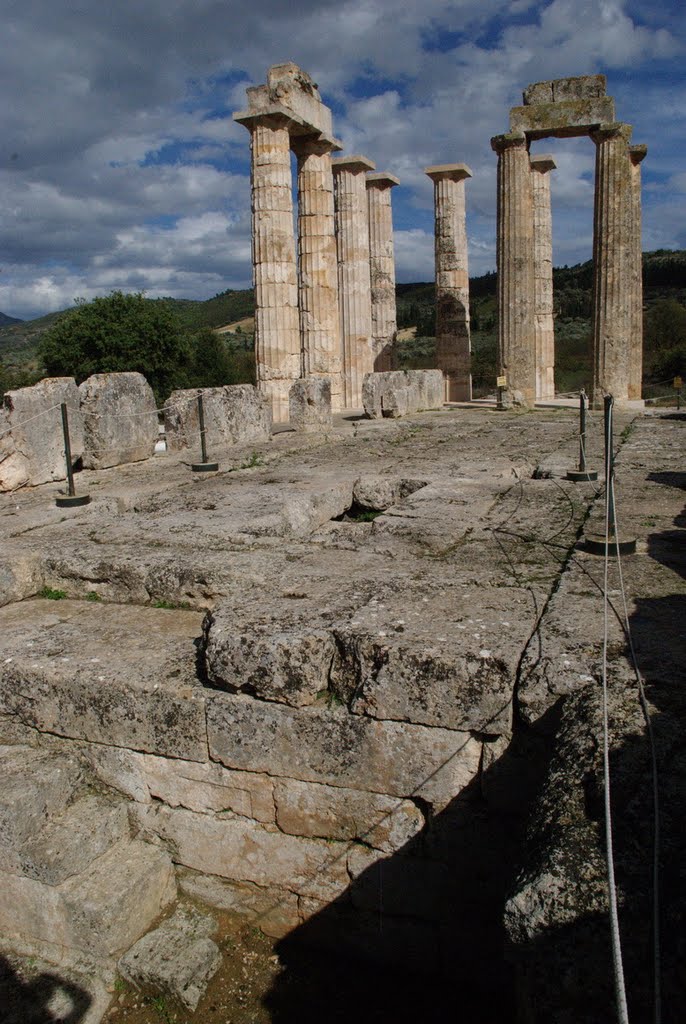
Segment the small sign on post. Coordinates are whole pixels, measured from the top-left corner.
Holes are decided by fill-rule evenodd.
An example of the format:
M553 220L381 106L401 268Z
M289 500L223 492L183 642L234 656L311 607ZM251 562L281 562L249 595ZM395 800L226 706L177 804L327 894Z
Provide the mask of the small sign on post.
M681 394L683 385L683 381L681 376L678 375L674 377L673 386L676 392L676 405L678 411L680 409L681 399Z
M505 375L499 375L496 380L497 390L497 404L496 408L499 410L504 410L503 397L503 392L507 385L507 379Z

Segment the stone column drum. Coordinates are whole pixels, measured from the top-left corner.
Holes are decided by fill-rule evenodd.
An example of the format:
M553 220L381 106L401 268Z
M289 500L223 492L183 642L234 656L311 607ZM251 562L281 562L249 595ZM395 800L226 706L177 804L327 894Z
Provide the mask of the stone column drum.
M400 183L398 178L388 173L371 173L366 175L369 227L372 329L373 369L378 372L393 370L394 356L393 350L397 332L393 231L391 201L391 189Z
M436 311L436 366L444 372L447 401L470 401L472 396L471 379L471 355L468 264L465 203L465 179L471 177L471 170L463 162L426 168L425 173L434 181Z
M369 232L366 172L375 169L375 165L364 156L332 158L334 178L340 314L341 328L344 408L362 408L362 383L365 374L374 370L374 355L372 343L371 285L369 255Z
M643 144L629 146L629 152L631 163L633 222L633 277L631 321L631 343L629 377L629 401L638 401L642 399L643 353L643 292L642 269L642 227L641 204L641 163L647 154L647 146Z
M507 378L506 394L530 408L535 404L536 378L534 311L534 221L530 163L526 135L522 132L514 131L492 138L491 144L498 157L497 242L499 373Z
M330 141L293 138L292 142L298 163L298 284L302 354L302 377L325 377L331 382L331 408L335 411L342 408L341 352L338 289L338 273L334 215L333 177L331 163L331 150L338 147Z
M633 217L634 213L632 171L628 145L632 130L629 124L616 122L602 125L590 134L596 145L596 160L594 228L593 350L594 372L592 399L594 408L602 408L604 395L611 394L619 407L629 402L629 385L632 349L634 262L633 254L635 245Z
M551 155L537 155L530 158L534 220L534 319L536 362L536 398L550 399L555 397L554 366L555 347L554 336L552 240L551 201L549 172L557 167Z
M258 388L271 398L274 422L288 422L289 390L294 380L299 378L301 369L300 342L290 151L289 121L286 116L270 115L243 118L242 122L251 132L251 168L255 304L255 341Z

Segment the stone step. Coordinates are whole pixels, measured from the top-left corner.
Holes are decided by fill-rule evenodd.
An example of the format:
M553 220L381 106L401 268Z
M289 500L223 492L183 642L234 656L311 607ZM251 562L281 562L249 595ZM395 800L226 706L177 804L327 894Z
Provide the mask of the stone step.
M54 886L84 871L118 841L129 837L129 825L125 801L98 795L89 795L79 799L54 820L50 821L34 835L29 837L18 847L0 846L0 868Z
M136 840L122 839L80 872L55 885L27 876L5 873L0 886L0 931L6 944L24 953L34 952L58 963L77 958L96 964L107 963L127 949L148 930L157 917L174 898L176 889L173 868L169 855L161 849Z
M37 834L51 818L62 813L71 801L84 777L84 769L75 756L22 746L0 747L0 774L4 782L0 790L0 856L3 849L16 849L28 838Z

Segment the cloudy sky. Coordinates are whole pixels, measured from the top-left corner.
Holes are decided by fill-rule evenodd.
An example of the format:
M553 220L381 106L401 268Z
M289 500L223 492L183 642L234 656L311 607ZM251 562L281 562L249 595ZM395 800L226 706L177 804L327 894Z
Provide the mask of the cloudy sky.
M509 107L521 103L521 91L530 81L603 71L617 104L617 118L634 124L633 141L649 144L644 173L644 249L686 247L684 140L686 135L686 8L681 0L311 0L111 0L2 0L0 46L0 311L28 319L117 288L203 300L223 290L250 286L249 132L231 122L231 112L245 107L245 86L265 81L267 66L292 59L311 74L334 113L334 128L349 153L362 153L402 180L393 195L398 280L429 280L433 278L432 191L422 169L431 163L466 161L474 173L467 190L470 272L476 274L495 268L495 160L489 137L507 130ZM535 152L553 152L559 166L553 179L554 259L559 266L591 257L594 147L588 139L538 143Z

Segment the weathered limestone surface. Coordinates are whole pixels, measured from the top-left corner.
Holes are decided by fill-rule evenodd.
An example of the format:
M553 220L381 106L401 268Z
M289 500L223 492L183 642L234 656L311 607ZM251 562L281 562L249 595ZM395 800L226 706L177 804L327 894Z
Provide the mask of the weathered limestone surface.
M339 146L328 141L305 138L294 143L298 164L298 288L303 376L328 381L331 393L331 406L336 412L343 407L341 367L340 321L338 295L338 272L334 216L334 192L331 151Z
M541 82L528 86L523 95L524 106L512 108L510 112L510 131L524 131L532 138L554 135L559 137L583 135L600 123L614 121L615 117L614 100L606 95L606 80L604 75L592 75Z
M417 794L440 809L473 779L478 769L481 746L469 733L389 721L376 721L325 705L306 708L293 708L256 701L244 696L216 693L207 706L210 756L231 768L266 772L271 775L358 789L402 798Z
M332 403L331 384L329 379L318 377L305 377L295 382L291 387L289 395L289 418L291 426L297 430L305 432L318 432L332 429Z
M84 438L83 467L91 469L104 468L147 459L153 455L158 437L158 425L155 400L151 387L140 372L94 374L82 383L79 389Z
M280 938L298 926L303 921L299 906L305 898L283 888L258 886L253 883L225 879L215 875L207 875L183 868L178 868L179 884L182 891L208 905L245 918L267 935Z
M334 176L339 294L343 364L343 386L344 408L360 408L362 404L362 383L365 374L374 371L374 353L372 318L370 262L369 217L366 183L366 172L376 166L364 156L335 157L332 162Z
M73 378L46 378L35 385L6 393L0 408L0 491L11 491L23 486L43 484L47 482L66 479L65 455L60 406L63 402L68 408L71 450L74 463L82 456L84 445L83 425L79 405L79 391Z
M211 917L190 906L179 906L172 917L165 920L161 925L138 940L118 962L119 971L123 977L144 990L166 993L175 997L190 1010L195 1010L211 979L221 964L220 949L210 937L216 929L216 923Z
M546 154L531 157L533 210L534 214L534 315L536 362L536 397L542 399L555 398L554 368L555 354L553 303L552 227L549 171L556 169L554 159Z
M272 421L270 404L267 398L251 385L245 384L202 389L206 442L209 452L212 448L253 441L257 442L270 440ZM173 391L165 405L164 417L167 447L171 451L180 451L192 448L200 449L199 415L196 389Z
M395 270L391 197L391 189L400 183L396 176L386 173L368 173L366 179L369 225L372 333L374 362L372 367L376 371L392 370L394 361L393 351L397 330L395 283Z
M233 119L241 122L249 114L255 115L267 114L277 111L287 111L294 122L294 134L331 134L332 128L331 111L322 101L316 84L308 74L291 61L269 67L266 84L246 89L249 106L249 111L235 114Z
M498 157L497 253L499 345L499 374L507 378L506 390L512 395L518 391L523 396L523 405L534 406L536 386L536 365L534 311L534 223L531 175L526 136L519 130L495 137L490 142Z
M425 172L434 182L436 312L436 353L437 365L446 375L446 401L471 401L471 358L468 263L464 181L472 175L466 164L449 164L426 168Z
M362 388L362 400L366 416L373 419L386 417L397 418L421 411L442 407L444 400L444 384L442 370L402 370L379 373L369 373L365 375Z
M594 219L594 289L593 334L594 377L592 401L595 408L602 408L604 395L612 394L618 407L629 402L629 384L632 372L632 329L635 319L632 293L635 288L635 263L634 188L628 143L631 136L632 126L622 123L601 125L591 136L596 145L596 181Z

